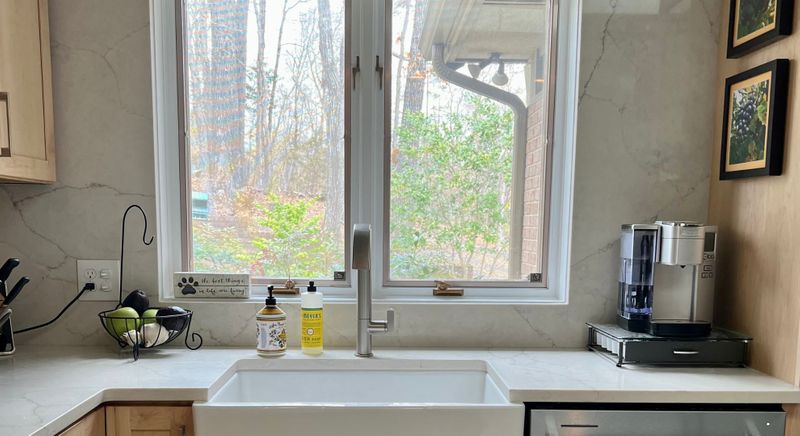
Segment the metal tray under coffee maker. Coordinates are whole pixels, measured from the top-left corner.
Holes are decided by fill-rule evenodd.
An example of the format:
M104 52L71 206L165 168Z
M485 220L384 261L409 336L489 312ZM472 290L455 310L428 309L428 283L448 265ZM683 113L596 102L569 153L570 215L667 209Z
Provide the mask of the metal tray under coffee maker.
M645 333L630 332L614 324L603 324L587 323L588 331L588 349L596 352L614 362L619 367L628 364L667 366L746 366L748 347L753 338L738 333L714 327L708 337L692 338L679 337L673 338L656 336Z

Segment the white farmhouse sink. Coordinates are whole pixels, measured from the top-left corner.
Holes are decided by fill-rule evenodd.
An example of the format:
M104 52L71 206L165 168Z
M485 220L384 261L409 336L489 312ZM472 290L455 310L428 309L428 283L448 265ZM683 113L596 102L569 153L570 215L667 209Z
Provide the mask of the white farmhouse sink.
M241 360L212 387L212 398L207 402L194 404L195 432L197 436L226 435L272 435L295 434L300 435L395 436L421 435L496 436L522 434L524 410L523 405L509 403L487 370L485 361L359 360L285 360L272 361L258 360Z

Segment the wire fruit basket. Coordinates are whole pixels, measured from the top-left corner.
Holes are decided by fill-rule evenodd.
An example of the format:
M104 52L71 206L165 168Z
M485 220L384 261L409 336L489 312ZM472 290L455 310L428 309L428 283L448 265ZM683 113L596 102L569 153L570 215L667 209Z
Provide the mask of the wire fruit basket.
M114 309L103 311L98 314L101 324L106 332L117 341L121 349L132 348L134 361L138 361L141 349L150 349L165 345L173 341L185 332L184 345L191 350L197 350L203 345L203 337L195 331L191 335L191 341L197 345L191 345L189 335L193 312L180 308L174 308L173 313L158 315L162 312L157 308L143 309L149 305L146 295L142 294L145 301L137 310L130 308L131 314L126 316L116 311L123 307L122 293L123 289L124 257L126 220L131 209L138 209L142 214L144 221L144 227L142 235L142 241L144 245L152 244L154 237L147 238L147 217L144 211L139 205L133 204L124 211L122 222L120 256L119 291L118 303ZM155 316L144 316L149 312L157 311Z
M121 348L131 347L134 360L138 360L140 349L156 348L172 342L185 332L184 345L191 350L199 349L203 342L202 336L195 332L191 334L191 342L196 342L196 345L191 345L189 335L193 312L189 311L180 314L162 315L143 317L129 317L112 315L115 310L108 310L98 313L102 325L107 333L116 340Z

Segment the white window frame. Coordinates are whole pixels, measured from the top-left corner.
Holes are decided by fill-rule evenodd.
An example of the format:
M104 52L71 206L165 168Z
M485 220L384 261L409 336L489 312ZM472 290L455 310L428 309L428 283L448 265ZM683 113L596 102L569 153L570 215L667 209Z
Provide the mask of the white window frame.
M351 132L349 173L351 223L370 223L372 227L372 285L375 299L387 302L416 303L517 304L568 304L569 266L571 235L575 132L577 105L580 1L554 0L553 12L557 18L557 39L555 55L551 57L550 76L554 83L554 107L551 112L553 133L550 147L549 207L547 211L546 264L547 287L484 287L466 288L464 297L433 297L431 287L386 287L383 282L384 224L384 178L384 96L378 85L379 77L370 60L385 59L385 41L371 36L385 32L385 2L350 0L351 4L350 65L355 66L358 58L361 72L355 75L356 88L351 95L350 125L344 129ZM179 58L176 2L169 0L150 0L154 144L155 150L158 271L161 301L173 301L172 274L181 270L187 244L181 228L182 216L182 159L179 139L178 70ZM332 302L354 302L357 285L354 272L349 269L345 286L321 288ZM264 286L256 286L252 293L254 300L264 294ZM352 79L349 67L345 73L349 84ZM283 298L292 302L296 298Z

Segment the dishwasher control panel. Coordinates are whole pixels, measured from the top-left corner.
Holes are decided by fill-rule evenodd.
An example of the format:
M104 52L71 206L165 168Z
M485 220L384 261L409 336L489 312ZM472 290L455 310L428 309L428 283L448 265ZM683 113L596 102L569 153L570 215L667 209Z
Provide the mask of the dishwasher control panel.
M699 405L589 404L573 405L569 404L527 405L528 413L526 425L526 436L784 436L785 413L779 405L747 405L719 406Z

